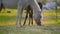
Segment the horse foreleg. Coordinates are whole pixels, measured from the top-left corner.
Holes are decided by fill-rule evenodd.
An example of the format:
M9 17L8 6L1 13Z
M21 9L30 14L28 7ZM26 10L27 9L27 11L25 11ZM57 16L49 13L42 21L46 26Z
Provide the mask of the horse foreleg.
M19 4L18 5L18 11L16 21L16 26L18 27L20 23L20 26L22 26L21 23L22 14L23 10L23 6ZM19 24L18 22L19 20Z

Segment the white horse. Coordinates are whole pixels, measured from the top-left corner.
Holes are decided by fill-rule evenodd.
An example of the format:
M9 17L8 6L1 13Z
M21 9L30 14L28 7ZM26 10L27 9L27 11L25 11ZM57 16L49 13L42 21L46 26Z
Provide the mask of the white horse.
M42 14L41 16L41 10L36 0L2 0L3 3L5 7L10 8L16 8L16 6L18 10L17 15L16 22L16 26L19 26L20 23L20 26L23 26L21 25L21 21L23 10L23 9L29 5L31 5L32 9L33 7L34 12L34 16L33 16L36 22L36 24L40 26L41 24L41 18ZM19 23L18 22L19 20Z
M41 9L40 9L38 4L36 0L19 0L18 5L18 14L17 12L18 16L17 14L16 24L18 27L18 20L19 18L20 27L21 25L21 21L23 10L23 8L29 5L31 5L32 9L33 7L34 13L34 18L38 26L39 25L40 27L41 23Z

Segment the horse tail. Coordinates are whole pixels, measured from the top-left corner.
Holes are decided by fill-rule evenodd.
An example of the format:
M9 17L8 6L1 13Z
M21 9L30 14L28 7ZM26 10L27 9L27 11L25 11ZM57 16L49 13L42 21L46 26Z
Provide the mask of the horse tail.
M1 1L0 11L1 13L2 9L5 9L5 7Z
M3 7L3 3L1 3L0 10L1 13Z

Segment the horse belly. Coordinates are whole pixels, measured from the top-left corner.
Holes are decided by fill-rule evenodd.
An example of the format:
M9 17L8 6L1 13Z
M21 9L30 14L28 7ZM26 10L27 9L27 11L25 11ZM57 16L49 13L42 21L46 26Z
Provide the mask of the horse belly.
M13 8L13 9L17 8L17 4L18 0L3 0L3 3L6 8Z

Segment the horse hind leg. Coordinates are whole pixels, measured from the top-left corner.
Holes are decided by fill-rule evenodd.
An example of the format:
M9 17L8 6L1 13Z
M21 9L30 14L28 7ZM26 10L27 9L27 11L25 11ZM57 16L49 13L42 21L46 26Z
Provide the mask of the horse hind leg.
M33 16L31 14L30 18L32 26L33 24Z
M26 8L26 15L25 20L23 25L25 25L26 21L28 17L29 11L29 4Z
M27 21L28 14L26 14L25 20L23 26L26 24L26 19Z
M31 14L31 23L33 26L33 14Z
M30 13L31 8L29 11L29 25L30 27L31 16L31 11Z
M33 9L31 7L31 22L32 20L31 24L33 25Z
M32 8L29 16L32 26L33 24L33 13Z
M30 14L29 17L29 24L28 24L30 27Z
M32 26L33 24L33 11L31 9L31 13L29 10L29 26L31 22Z

